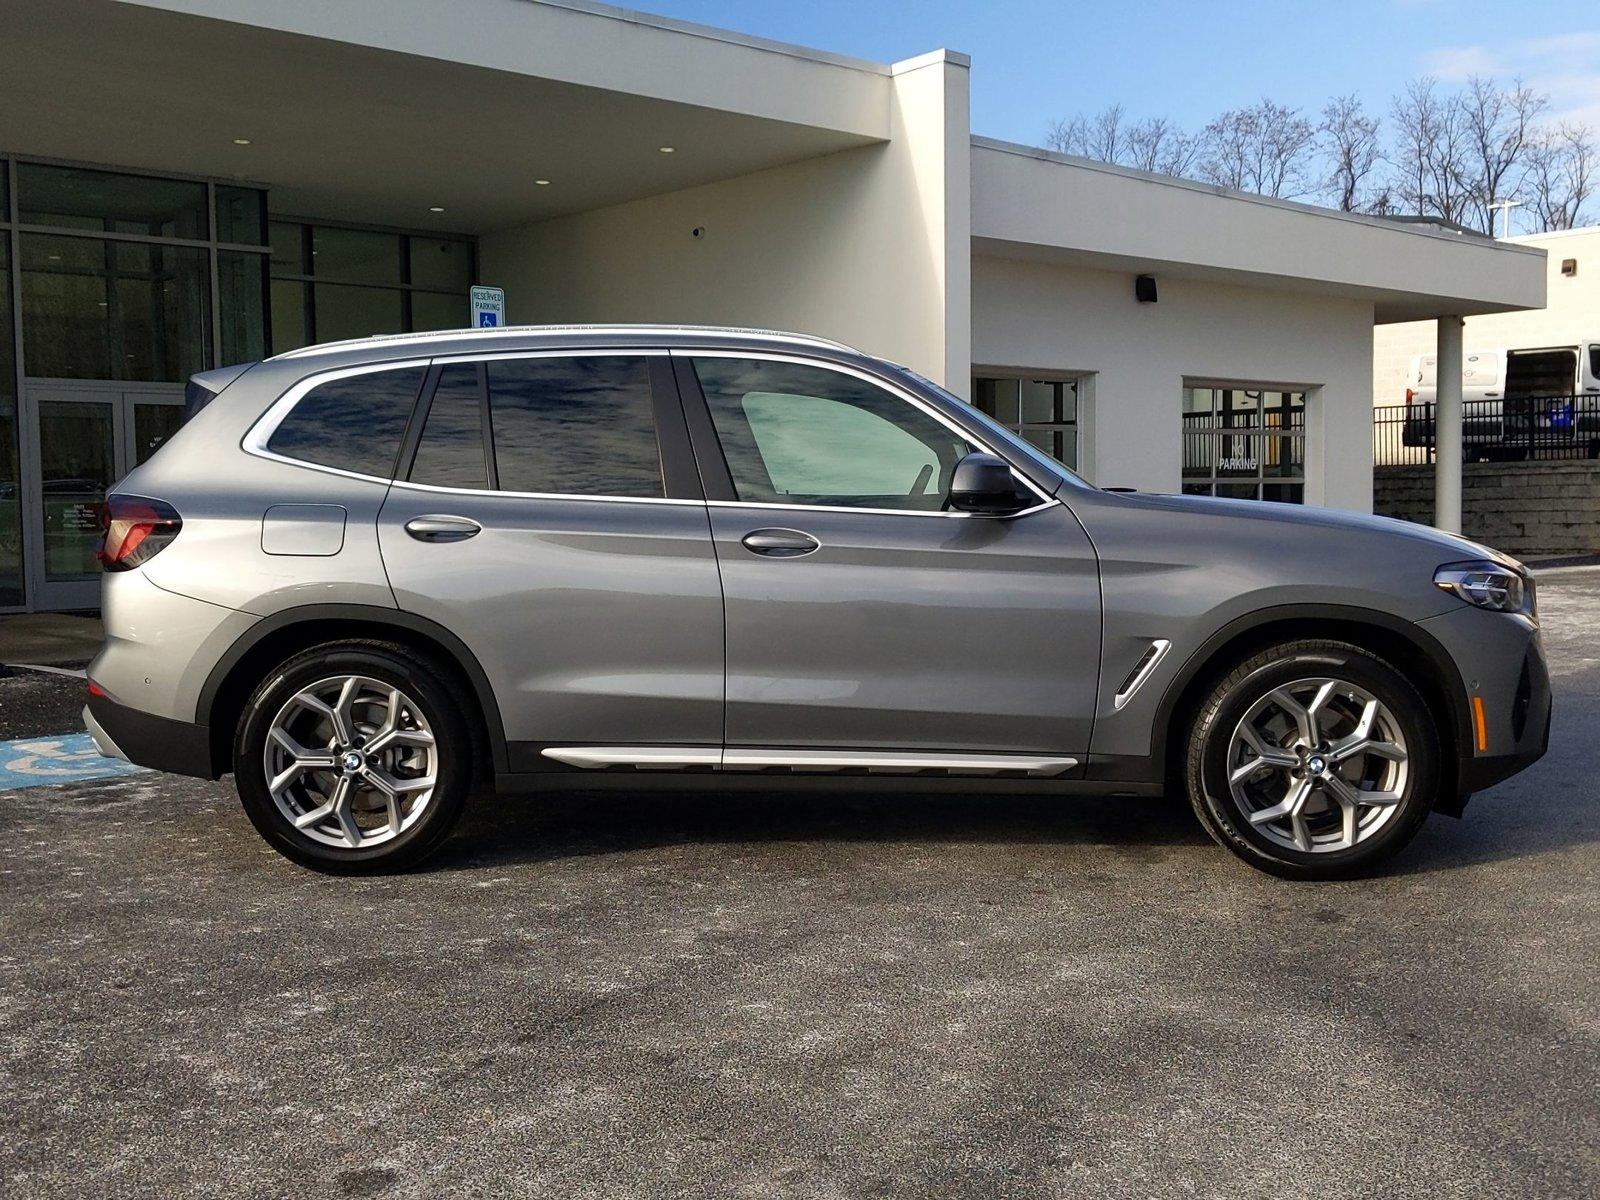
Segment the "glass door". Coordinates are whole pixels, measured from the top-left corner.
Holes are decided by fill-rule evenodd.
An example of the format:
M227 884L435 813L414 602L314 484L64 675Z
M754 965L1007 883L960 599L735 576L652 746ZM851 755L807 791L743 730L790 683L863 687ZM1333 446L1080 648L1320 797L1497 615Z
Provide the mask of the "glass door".
M34 607L44 609L97 607L99 602L99 568L94 552L99 533L99 505L119 475L118 398L115 394L78 394L49 392L32 396L36 434L34 448L38 484L33 525L38 552L33 556Z
M32 536L28 567L34 610L97 608L100 602L100 569L94 553L100 535L99 512L106 494L130 469L146 460L180 425L183 411L179 392L143 391L129 392L117 387L29 382L23 410L33 432L26 468L35 483L24 489L29 496L28 528Z

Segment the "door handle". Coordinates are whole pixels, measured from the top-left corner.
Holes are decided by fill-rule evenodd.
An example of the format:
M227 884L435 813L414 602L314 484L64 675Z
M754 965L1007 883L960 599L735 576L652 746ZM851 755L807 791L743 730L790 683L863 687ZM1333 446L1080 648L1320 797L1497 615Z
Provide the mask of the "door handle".
M820 548L820 541L808 534L795 530L776 528L754 530L741 539L741 544L750 552L771 557L797 557L809 554Z
M477 522L465 517L443 515L424 515L412 519L405 524L405 530L414 539L426 542L452 542L465 540L478 534L483 527Z

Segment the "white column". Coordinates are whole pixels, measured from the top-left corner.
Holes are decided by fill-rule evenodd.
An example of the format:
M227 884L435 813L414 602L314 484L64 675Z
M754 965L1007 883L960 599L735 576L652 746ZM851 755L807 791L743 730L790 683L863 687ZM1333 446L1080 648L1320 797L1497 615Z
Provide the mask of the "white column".
M1453 533L1462 533L1462 465L1463 455L1462 410L1463 320L1458 316L1445 316L1437 320L1435 435L1435 527Z

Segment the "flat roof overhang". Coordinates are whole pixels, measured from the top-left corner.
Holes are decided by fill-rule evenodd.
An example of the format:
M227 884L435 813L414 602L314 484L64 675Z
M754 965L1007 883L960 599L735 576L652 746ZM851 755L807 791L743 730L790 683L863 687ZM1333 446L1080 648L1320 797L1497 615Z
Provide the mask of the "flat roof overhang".
M1247 194L974 137L972 153L973 253L1005 258L1205 280L1235 285L1371 301L1377 324L1537 308L1546 305L1545 253L1538 249Z
M884 140L889 136L890 69L573 0L475 0L469 5L416 0L268 5L234 0L8 0L0 14L0 152L251 182L271 187L273 211L338 220L481 233L707 183Z

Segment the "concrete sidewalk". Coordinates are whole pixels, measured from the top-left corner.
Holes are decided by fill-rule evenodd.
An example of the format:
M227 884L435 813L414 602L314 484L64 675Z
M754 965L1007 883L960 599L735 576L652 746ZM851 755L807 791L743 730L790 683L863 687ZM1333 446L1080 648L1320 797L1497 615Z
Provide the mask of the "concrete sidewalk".
M96 655L103 637L103 625L98 616L66 613L31 613L0 617L0 664L11 665L18 664L83 667Z

